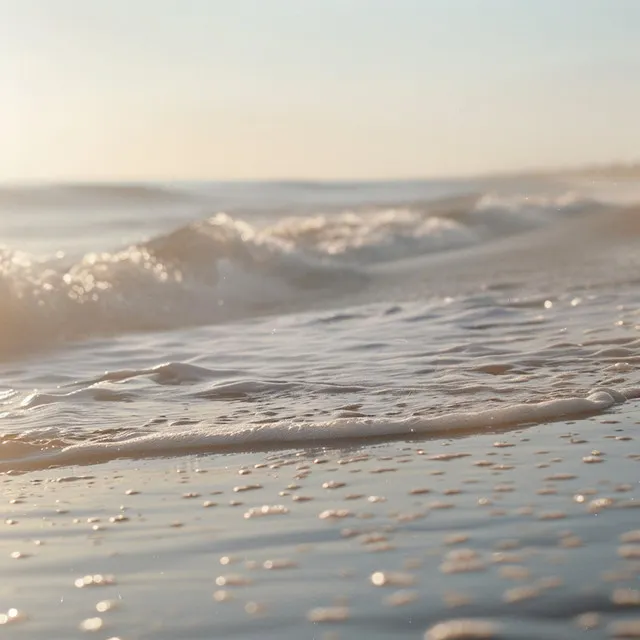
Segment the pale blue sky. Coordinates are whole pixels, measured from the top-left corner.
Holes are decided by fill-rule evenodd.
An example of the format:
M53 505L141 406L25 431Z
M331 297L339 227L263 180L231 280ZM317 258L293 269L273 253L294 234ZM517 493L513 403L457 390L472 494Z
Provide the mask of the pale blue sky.
M417 177L637 159L640 155L640 0L0 0L0 180L64 179L333 178Z

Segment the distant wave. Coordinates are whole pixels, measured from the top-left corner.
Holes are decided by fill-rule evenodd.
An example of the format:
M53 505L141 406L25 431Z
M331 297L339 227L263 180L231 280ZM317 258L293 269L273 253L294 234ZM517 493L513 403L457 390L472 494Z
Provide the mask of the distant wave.
M136 331L164 330L230 320L261 313L282 312L361 290L373 281L369 267L411 257L424 256L482 244L504 236L548 225L558 220L597 208L597 203L569 194L556 199L500 198L492 195L447 199L417 208L375 208L368 210L281 218L263 229L225 214L218 214L116 252L88 254L71 264L64 258L40 259L10 248L0 249L0 357L6 357L59 342ZM145 187L129 187L142 198L156 192ZM89 191L111 187L60 187Z
M168 203L187 200L193 200L194 195L185 190L172 187L148 184L102 183L80 183L76 184L44 184L12 186L0 186L0 207L69 207L88 206L94 204L108 205L121 202L131 205L137 203Z

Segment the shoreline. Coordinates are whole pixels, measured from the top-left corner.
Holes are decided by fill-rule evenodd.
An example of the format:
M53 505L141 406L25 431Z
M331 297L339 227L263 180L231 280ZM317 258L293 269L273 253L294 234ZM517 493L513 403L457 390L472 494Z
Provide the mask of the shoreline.
M576 639L590 629L590 637L640 637L640 531L637 500L640 453L637 437L640 414L632 401L619 413L466 437L334 448L319 448L112 462L88 467L63 468L0 477L6 502L0 538L0 567L5 578L0 589L0 616L13 638L79 638L88 635L125 640L226 637L307 638L455 638L455 627L436 627L452 619L483 619L490 637Z
M14 476L35 471L73 466L89 467L114 461L131 461L201 455L266 454L280 451L330 448L369 447L387 443L431 441L438 438L456 439L491 433L508 433L519 429L582 419L603 417L614 407L632 402L640 396L640 390L631 386L619 391L602 387L596 389L584 398L570 397L531 403L521 403L474 412L454 412L433 416L416 416L405 418L344 417L317 423L312 422L248 424L240 429L206 432L201 429L166 433L157 432L124 440L101 442L83 442L59 448L41 449L34 443L8 439L4 442L7 453L15 441L19 450L32 446L36 451L35 455L8 458L0 462L0 473Z

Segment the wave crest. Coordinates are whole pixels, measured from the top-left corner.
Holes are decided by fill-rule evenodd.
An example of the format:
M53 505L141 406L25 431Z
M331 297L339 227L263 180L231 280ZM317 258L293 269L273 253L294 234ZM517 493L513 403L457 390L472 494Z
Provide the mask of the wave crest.
M90 253L73 263L61 256L43 260L11 249L0 249L0 357L62 341L134 331L165 330L241 318L254 314L300 309L326 295L328 299L361 289L373 277L367 265L466 247L544 224L563 215L592 208L593 204L572 195L557 199L540 200L469 196L448 199L415 208L383 209L310 216L290 216L262 228L221 213L116 252Z

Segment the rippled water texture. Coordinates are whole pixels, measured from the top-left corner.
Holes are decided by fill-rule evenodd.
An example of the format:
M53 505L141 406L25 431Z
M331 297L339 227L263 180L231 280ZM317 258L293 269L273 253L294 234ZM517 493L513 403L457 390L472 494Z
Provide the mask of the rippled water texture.
M6 246L0 251L0 384L2 451L0 471L25 470L51 465L90 463L114 458L284 447L294 444L465 434L609 412L638 396L640 215L633 203L640 191L636 184L570 183L559 178L501 181L345 184L132 185L21 187L0 189L0 229Z

